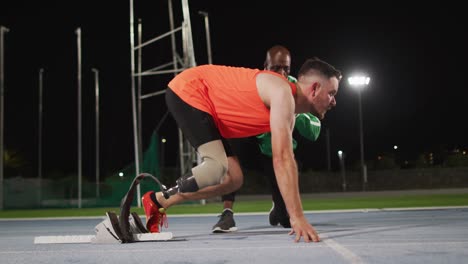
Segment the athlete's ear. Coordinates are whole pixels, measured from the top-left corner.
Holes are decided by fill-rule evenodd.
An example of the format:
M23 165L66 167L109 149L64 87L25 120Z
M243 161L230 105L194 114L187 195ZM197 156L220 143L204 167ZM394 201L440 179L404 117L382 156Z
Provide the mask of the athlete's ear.
M313 82L310 89L311 89L311 94L314 98L316 96L320 87L320 83L318 82Z

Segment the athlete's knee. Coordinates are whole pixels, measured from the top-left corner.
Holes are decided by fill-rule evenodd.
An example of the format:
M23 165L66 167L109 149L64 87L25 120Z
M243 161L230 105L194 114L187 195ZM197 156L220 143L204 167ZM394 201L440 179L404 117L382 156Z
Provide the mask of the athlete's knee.
M179 178L176 182L176 186L164 191L163 194L166 199L177 193L195 192L202 188L209 186L220 184L226 175L228 167L228 162L224 148L221 140L215 140L201 145L197 150L202 158L202 163L192 169L193 176Z
M194 178L197 183L199 188L203 188L209 186L220 184L224 178L228 170L228 160L221 140L216 140L204 144L198 147L197 151L200 155L202 159L202 163L193 168L192 171Z

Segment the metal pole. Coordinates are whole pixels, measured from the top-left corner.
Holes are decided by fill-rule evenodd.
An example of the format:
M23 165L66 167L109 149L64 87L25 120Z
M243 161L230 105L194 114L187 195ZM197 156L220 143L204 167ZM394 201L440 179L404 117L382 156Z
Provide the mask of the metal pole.
M177 75L178 66L177 63L177 57L176 42L175 35L173 34L171 34L171 48L173 60L174 77L175 76ZM168 8L169 16L170 30L173 31L175 26L174 25L174 20L172 4L172 0L168 0Z
M93 67L92 71L94 72L95 78L95 131L95 155L96 163L95 167L96 185L96 197L99 198L100 196L100 190L99 186L100 182L100 169L99 148L100 144L99 137L100 136L99 127L100 120L99 119L99 71Z
M186 35L187 33L187 52L189 57L188 60L188 67L192 67L196 66L194 48L193 44L193 40L191 26L191 22L189 8L188 0L182 0L182 5L183 17L185 22L187 26Z
M184 139L182 133L182 132L179 127L178 129L179 151L179 158L181 177L186 171L185 172L184 150ZM177 63L177 59L176 42L174 34L171 34L171 43L173 59L173 64L174 70L178 69ZM174 18L173 11L172 0L168 0L169 22L171 31L175 30L174 29ZM187 60L184 57L184 63L183 67L186 67ZM183 43L184 51L187 43ZM174 71L174 76L178 74ZM185 30L184 28L182 32L184 34ZM186 55L186 53L183 54Z
M182 132L179 127L178 129L179 151L179 155L180 171L182 176L185 172L184 170L185 166L184 155L184 150L183 146L184 140L182 133ZM177 59L176 42L174 34L171 34L171 43L173 59L173 64L174 70L177 70ZM171 31L174 30L174 18L173 11L172 0L168 0L169 22ZM184 57L184 63L183 67L186 67L187 60ZM186 34L183 32L186 32L185 27L182 31L182 34ZM187 43L183 43L184 51ZM178 73L174 71L174 77ZM186 55L186 53L183 54Z
M133 0L130 0L130 47L131 55L130 53L131 65L131 88L132 110L133 125L134 143L135 167L136 176L140 173L139 163L140 157L139 159L138 141L137 114L136 108L135 81L134 75L135 71L135 65L134 42L134 23L133 4ZM140 185L137 185L137 203L139 208L141 208L141 202L140 198L141 196Z
M342 188L344 192L347 190L346 178L345 171L345 153L341 151L338 154L340 162L340 168L342 180Z
M160 163L161 168L164 168L165 160L165 145L166 141L164 137L161 137L161 142L160 140L161 144L160 143L161 147L161 165Z
M139 156L140 158L139 163L142 164L143 154L142 125L142 101L141 97L142 91L141 93L142 85L142 74L141 76L142 68L142 47L138 49L138 67L137 72L138 70L137 89L137 97L138 115L137 113L138 119L138 142ZM138 46L140 46L142 42L142 23L140 18L138 21Z
M81 70L81 29L77 27L76 31L77 37L77 42L78 64L77 74L78 86L78 94L77 92L78 98L78 139L78 208L82 208L82 144L81 125L82 121L81 110L81 85L82 87L81 78L82 73Z
M330 135L329 128L326 128L326 141L327 159L327 171L330 172L331 170L331 158L330 141Z
M205 26L206 36L207 50L208 60L208 64L212 64L212 58L211 47L210 32L209 21L209 17L208 12L204 11L199 11L198 13L204 17Z
M3 194L4 164L4 33L9 32L9 29L3 26L0 26L0 210L3 210L4 206Z
M361 166L363 181L363 191L365 191L367 187L367 171L364 158L364 151L363 126L362 107L361 90L358 90L359 116L359 120L360 140L360 152Z
M39 114L38 123L38 199L39 205L41 205L42 197L42 120L43 104L42 106L43 100L43 75L44 69L42 68L40 69L39 70L39 99L38 116Z

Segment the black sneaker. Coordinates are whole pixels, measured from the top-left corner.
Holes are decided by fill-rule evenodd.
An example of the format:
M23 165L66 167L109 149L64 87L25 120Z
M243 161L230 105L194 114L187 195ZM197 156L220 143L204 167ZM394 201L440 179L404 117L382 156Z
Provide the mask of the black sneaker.
M269 219L270 225L275 226L281 225L282 226L285 228L291 228L291 225L289 220L289 216L285 209L282 210L276 207L274 202L273 205L270 211L269 215Z
M213 226L212 232L215 233L223 233L237 231L237 229L233 216L233 211L230 209L224 209L223 213L218 217L220 217L219 221Z

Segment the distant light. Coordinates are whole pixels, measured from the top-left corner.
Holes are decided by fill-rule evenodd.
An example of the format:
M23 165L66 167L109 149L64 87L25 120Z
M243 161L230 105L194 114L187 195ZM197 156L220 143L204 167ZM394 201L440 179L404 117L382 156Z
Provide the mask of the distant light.
M465 154L466 156L466 151L465 150L462 152L464 156Z
M164 143L166 143L166 139L164 138L162 138L161 142Z
M123 172L119 172L118 176L119 175L121 177L125 176L124 175L124 173Z
M395 150L399 148L397 147L399 146L395 145L393 147Z
M348 82L351 86L355 86L356 87L361 86L368 85L370 81L370 77L365 76L361 75L356 75L358 76L352 76L348 78Z
M378 160L382 160L382 156L379 155L377 158Z
M338 153L339 158L342 158L343 153L344 152L340 150L336 153Z

